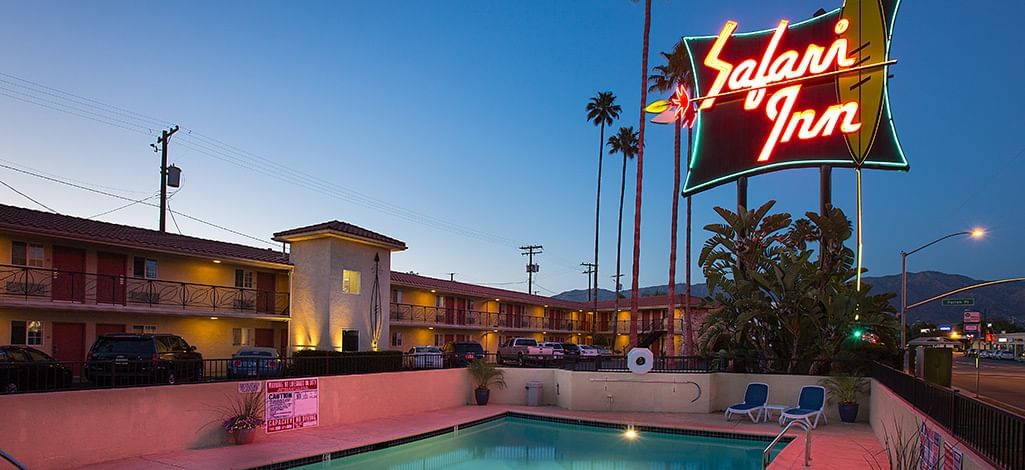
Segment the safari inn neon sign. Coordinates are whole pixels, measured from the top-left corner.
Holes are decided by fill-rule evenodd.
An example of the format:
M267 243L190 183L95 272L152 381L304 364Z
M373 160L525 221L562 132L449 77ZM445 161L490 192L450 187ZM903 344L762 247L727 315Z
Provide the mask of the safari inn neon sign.
M654 120L680 119L696 127L684 194L690 195L745 176L783 168L825 165L866 168L908 170L908 165L894 131L887 92L888 66L896 62L889 59L889 40L897 2L878 0L847 1L843 7L797 24L782 19L774 29L748 33L735 33L739 23L728 20L717 36L683 38L693 69L693 83L678 89L673 98L665 103L674 105ZM697 91L695 98L687 98L686 88Z

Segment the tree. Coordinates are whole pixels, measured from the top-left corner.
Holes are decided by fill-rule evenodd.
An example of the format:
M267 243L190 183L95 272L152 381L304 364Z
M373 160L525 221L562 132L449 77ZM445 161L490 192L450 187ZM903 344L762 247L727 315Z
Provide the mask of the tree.
M638 134L637 169L635 193L634 229L631 292L631 310L629 346L634 346L637 342L637 320L638 306L639 278L641 213L642 197L643 175L644 136L646 119L644 108L646 106L648 70L649 41L651 18L651 0L645 0L644 24L642 48L642 63L639 129Z
M609 150L610 154L620 153L623 158L622 165L620 198L619 202L616 262L616 294L612 333L613 343L618 335L618 322L621 270L621 256L622 234L626 171L627 167L627 161L634 158L638 150L638 139L637 134L632 127L620 127L619 132L608 139Z
M677 117L674 121L674 180L672 205L668 289L667 296L669 300L669 321L667 327L668 344L666 354L670 356L675 355L675 299L678 216L678 210L680 194L681 160L680 156L681 138L681 125L686 113L679 109ZM675 92L677 88L691 81L692 72L688 52L683 42L679 41L670 53L661 52L661 54L666 63L653 67L654 72L649 78L652 84L647 91L651 92ZM688 295L685 306L686 337L684 343L684 355L691 355L693 339L691 335L692 329L690 322ZM689 291L690 279L687 275L687 286ZM690 264L688 255L687 268L689 274ZM689 256L690 247L688 242L686 249ZM691 227L687 225L688 235Z
M874 354L891 355L896 353L897 335L890 294L870 295L871 286L863 283L860 291L855 284L854 252L844 244L852 235L850 222L839 208L831 208L827 214L806 213L805 217L796 221L787 213L768 214L775 202L770 201L755 210L742 209L737 214L722 208L715 208L726 223L705 226L712 234L698 258L708 281L709 295L705 302L718 306L702 324L701 346L706 352L725 347L739 354L752 354L767 362L760 367L791 372L800 368L814 374L827 366L840 367L840 360ZM862 333L869 333L875 345L867 344ZM818 243L816 251L809 243ZM812 260L817 251L819 260Z
M597 315L598 289L598 265L599 243L600 206L600 198L602 167L604 150L604 130L606 125L610 125L618 118L622 108L615 103L616 96L611 92L607 91L598 93L586 104L587 120L600 128L598 169L597 176L595 226L593 284L593 315ZM592 331L594 328L596 317L592 322Z

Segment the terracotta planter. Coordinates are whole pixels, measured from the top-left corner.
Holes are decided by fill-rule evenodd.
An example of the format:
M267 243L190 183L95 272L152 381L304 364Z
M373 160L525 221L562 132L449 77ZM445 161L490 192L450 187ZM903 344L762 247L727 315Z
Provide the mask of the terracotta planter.
M482 406L487 404L489 400L490 394L490 389L483 389L477 388L479 389L475 389L475 395L476 403Z
M856 420L859 408L859 405L856 403L849 404L841 403L838 406L838 411L842 422L847 423L854 423Z
M237 430L230 433L232 437L234 444L238 445L242 445L252 443L255 438L256 433L256 429L247 429L245 430Z

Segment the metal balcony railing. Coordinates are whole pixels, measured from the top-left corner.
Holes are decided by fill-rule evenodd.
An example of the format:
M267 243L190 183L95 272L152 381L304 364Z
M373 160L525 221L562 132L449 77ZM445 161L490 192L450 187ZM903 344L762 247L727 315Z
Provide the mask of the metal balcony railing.
M201 311L229 311L273 315L289 315L289 294L263 290L154 279L144 279L126 276L67 271L45 268L5 265L0 265L0 299L19 299L42 302L56 302L89 305L176 308Z
M426 306L396 303L391 303L390 320L432 325L463 326L486 328L497 328L526 329L541 331L560 331L575 332L590 331L590 324L585 321L561 318L555 316L549 317L510 313L501 313L453 308Z

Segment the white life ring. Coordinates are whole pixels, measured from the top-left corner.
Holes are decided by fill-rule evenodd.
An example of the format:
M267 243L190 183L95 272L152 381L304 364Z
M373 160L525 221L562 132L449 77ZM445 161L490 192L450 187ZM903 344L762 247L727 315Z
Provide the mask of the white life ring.
M635 374L644 374L649 372L652 370L654 363L654 357L651 351L646 348L633 348L627 355L628 369Z

